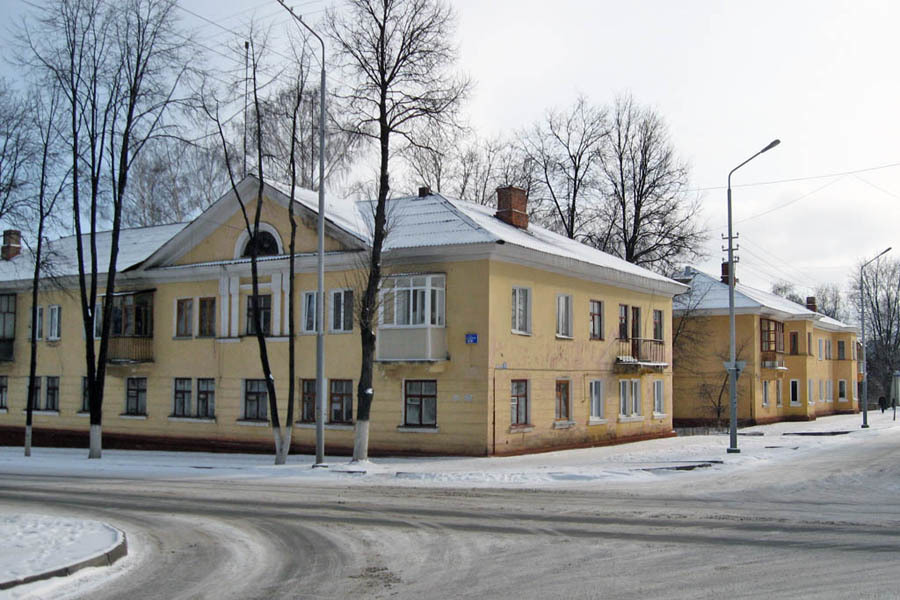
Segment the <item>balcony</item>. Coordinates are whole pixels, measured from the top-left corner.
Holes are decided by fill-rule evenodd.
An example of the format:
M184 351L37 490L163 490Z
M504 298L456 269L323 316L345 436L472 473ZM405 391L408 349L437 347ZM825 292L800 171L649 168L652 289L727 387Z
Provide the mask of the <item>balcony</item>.
M647 369L655 371L662 371L669 364L666 346L663 340L635 338L617 340L618 348L615 367L617 372L632 372L636 370Z
M111 337L109 341L107 357L107 362L115 364L121 364L153 362L153 337L140 336L142 337L133 336L131 337Z
M785 364L784 355L782 352L772 351L765 351L760 353L760 365L762 369L787 370Z

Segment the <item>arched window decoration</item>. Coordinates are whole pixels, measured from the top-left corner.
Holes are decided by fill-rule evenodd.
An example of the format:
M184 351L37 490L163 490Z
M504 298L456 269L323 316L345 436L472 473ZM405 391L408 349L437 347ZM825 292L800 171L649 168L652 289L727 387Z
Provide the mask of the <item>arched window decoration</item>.
M259 231L255 237L247 242L242 253L242 257L250 257L255 243L256 257L267 256L274 256L278 255L278 244L274 236L270 233L266 231Z

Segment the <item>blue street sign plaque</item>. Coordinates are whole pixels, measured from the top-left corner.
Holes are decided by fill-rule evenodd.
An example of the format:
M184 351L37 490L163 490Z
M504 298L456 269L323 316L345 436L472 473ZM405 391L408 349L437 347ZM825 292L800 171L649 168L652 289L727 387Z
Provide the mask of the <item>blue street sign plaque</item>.
M476 333L467 333L465 337L466 341L466 344L477 344L478 342L478 334Z

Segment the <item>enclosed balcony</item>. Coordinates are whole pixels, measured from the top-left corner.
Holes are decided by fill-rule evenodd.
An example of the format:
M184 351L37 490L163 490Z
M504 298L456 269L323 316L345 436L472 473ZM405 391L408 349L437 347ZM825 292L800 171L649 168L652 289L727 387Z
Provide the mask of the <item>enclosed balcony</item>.
M147 362L153 362L153 290L145 290L137 292L118 292L113 299L107 359L108 363L121 364ZM98 309L95 336L99 337L102 313Z
M616 372L629 372L642 369L647 369L660 371L669 365L669 361L667 348L663 340L639 338L617 339Z
M441 274L414 274L386 278L382 284L379 326L376 339L376 360L384 362L423 361L447 360L448 350L445 323L445 276Z

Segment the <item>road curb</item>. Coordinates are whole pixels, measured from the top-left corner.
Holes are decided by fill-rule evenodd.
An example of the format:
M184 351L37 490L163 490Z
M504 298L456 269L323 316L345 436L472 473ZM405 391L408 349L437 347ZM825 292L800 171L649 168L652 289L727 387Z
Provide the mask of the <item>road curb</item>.
M68 565L37 574L6 581L0 581L0 591L42 580L70 575L86 567L109 566L121 558L127 555L127 540L124 532L107 525L116 531L120 537L114 545L106 550L87 558Z

